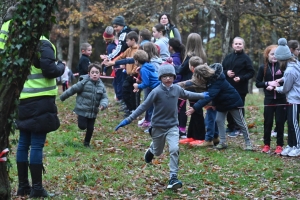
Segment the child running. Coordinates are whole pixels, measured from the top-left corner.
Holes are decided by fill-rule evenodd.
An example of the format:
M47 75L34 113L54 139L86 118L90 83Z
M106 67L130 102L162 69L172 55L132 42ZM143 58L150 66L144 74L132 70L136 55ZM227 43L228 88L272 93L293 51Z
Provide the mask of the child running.
M101 68L98 64L90 64L88 67L88 75L81 76L82 80L64 92L60 97L61 101L65 100L76 93L77 93L76 101L76 105L74 111L78 116L78 127L82 130L86 129L86 135L84 141L84 146L90 147L90 141L93 133L95 121L100 108L101 111L108 107L108 98L106 93L106 89L103 83L100 78L100 74Z
M162 155L166 140L168 144L170 156L170 179L167 188L170 189L177 189L182 187L182 183L177 179L179 156L179 147L178 118L176 106L179 97L184 98L193 99L208 98L208 93L195 93L186 91L177 85L173 85L174 78L176 77L174 66L167 64L162 64L158 70L159 80L161 80L161 84L154 89L152 91L144 102L128 117L121 122L115 129L116 130L131 123L135 119L153 105L154 107L153 113L151 121L152 125L152 129L150 129L150 134L152 138L152 142L149 149L145 152L144 158L146 163L151 163L154 156Z

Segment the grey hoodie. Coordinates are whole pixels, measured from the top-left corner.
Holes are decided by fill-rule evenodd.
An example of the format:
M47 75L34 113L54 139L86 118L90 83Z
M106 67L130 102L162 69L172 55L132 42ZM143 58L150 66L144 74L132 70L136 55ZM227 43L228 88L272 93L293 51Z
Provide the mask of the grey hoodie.
M150 63L153 64L154 68L155 66L155 71L158 72L158 69L159 67L162 63L163 62L161 58L159 57L153 57L152 59L151 57Z
M170 57L169 48L168 50L168 45L169 39L167 37L163 37L161 38L157 40L156 40L155 44L159 46L160 48L160 56L163 61L166 61L167 58Z
M300 65L299 61L295 61L297 62L289 62L287 63L287 67L284 73L284 77L283 78L284 82L283 86L278 87L276 88L277 92L286 94L287 101L292 104L300 104Z

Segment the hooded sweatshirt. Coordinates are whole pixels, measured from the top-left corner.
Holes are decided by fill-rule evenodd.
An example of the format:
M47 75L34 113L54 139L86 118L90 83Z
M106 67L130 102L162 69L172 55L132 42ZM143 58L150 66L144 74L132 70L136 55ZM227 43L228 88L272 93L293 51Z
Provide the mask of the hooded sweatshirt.
M287 101L292 104L300 104L300 63L296 61L297 62L289 62L287 63L287 67L284 73L284 85L276 88L277 92L286 94Z
M159 78L158 80L158 75L156 71L154 66L150 63L144 63L141 68L140 71L142 82L142 83L138 85L139 90L140 89L144 89L148 87L150 87L152 90L160 84Z
M166 61L167 58L171 56L170 55L168 48L168 44L169 40L167 37L163 37L161 38L157 40L156 40L155 44L159 46L160 50L160 56L163 61Z
M161 58L159 57L153 57L152 59L151 57L150 63L155 67L155 71L158 72L158 69L159 67L162 63L163 62Z

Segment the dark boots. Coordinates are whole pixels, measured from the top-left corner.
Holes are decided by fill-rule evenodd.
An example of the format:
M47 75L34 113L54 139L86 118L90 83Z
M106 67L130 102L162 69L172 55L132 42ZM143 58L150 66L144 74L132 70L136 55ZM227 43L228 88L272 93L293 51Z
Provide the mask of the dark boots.
M47 197L49 196L47 192L43 187L42 184L42 180L43 164L30 164L30 169L32 180L32 187L30 195L30 198L41 197Z
M29 185L28 176L28 162L17 162L17 167L19 183L17 193L18 196L22 196L29 195L31 192L31 186Z

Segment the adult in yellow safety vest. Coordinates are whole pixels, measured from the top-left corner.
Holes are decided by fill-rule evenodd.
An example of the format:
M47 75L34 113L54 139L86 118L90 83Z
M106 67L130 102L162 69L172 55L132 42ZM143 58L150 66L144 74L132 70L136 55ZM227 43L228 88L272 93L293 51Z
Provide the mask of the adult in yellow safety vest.
M20 131L20 136L17 151L17 161L19 181L19 186L18 193L24 195L28 194L29 183L28 182L28 177L24 175L27 171L28 167L28 160L32 179L32 187L30 193L30 197L47 197L48 195L47 191L43 188L42 183L43 159L43 149L47 133L57 130L59 128L60 124L57 114L57 108L55 102L55 98L58 92L58 89L56 83L56 78L61 76L64 72L65 65L59 61L56 65L56 51L54 45L46 38L43 35L40 39L39 51L40 53L40 58L36 58L32 67L31 65L31 71L20 95L20 103L18 107L19 114L16 122L17 127ZM30 158L28 158L29 145L30 147Z
M182 42L180 33L179 31L174 24L171 23L171 19L169 14L164 13L159 16L158 21L159 23L165 26L166 34L165 36L169 38L169 39L171 38L175 38L179 40L181 42Z

